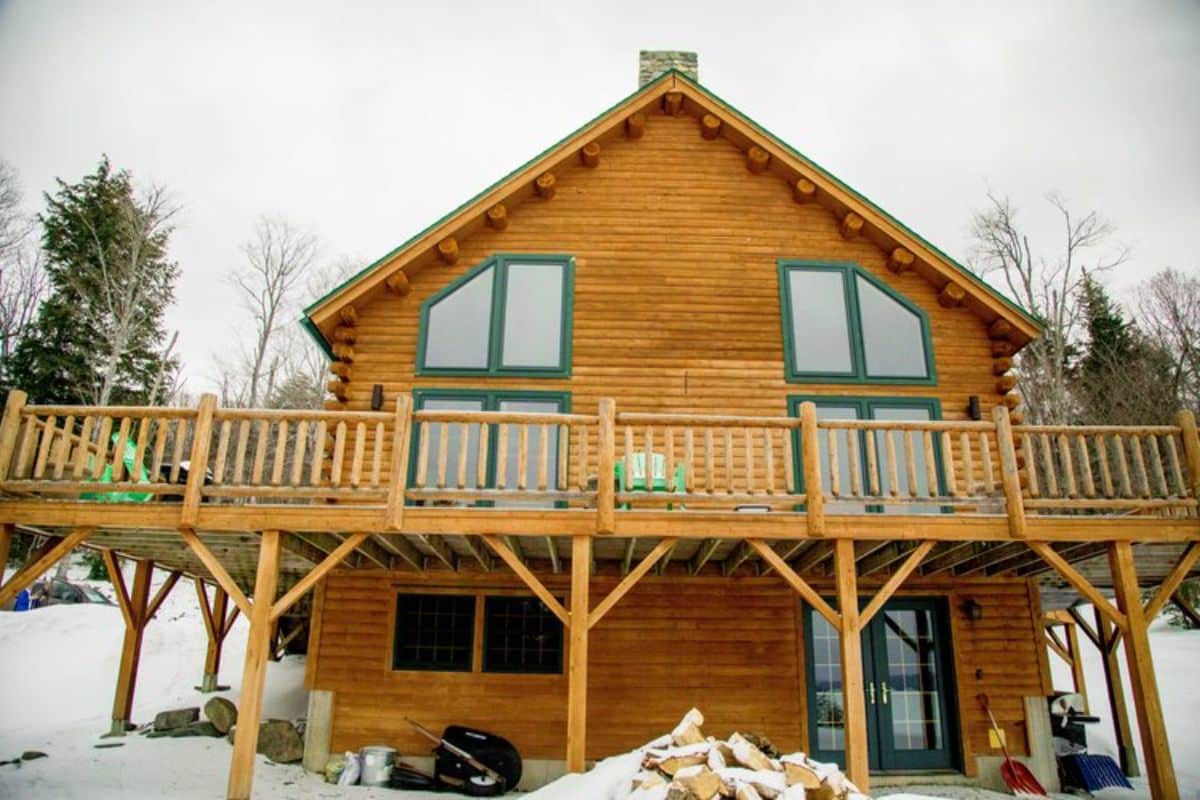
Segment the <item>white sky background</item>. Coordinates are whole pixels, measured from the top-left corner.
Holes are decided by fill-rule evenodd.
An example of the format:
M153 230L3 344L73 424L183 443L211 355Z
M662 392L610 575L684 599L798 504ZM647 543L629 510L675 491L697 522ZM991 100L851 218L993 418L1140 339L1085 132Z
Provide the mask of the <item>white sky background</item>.
M1041 197L1058 189L1079 212L1095 208L1113 220L1134 258L1106 282L1122 297L1142 278L1166 266L1197 270L1194 237L1200 215L1200 1L994 3L990 2L829 3L478 2L246 2L0 0L0 156L18 170L32 211L57 176L74 182L93 169L102 152L141 180L164 184L184 208L171 248L183 271L168 325L179 330L189 393L212 388L213 356L234 349L242 313L225 278L259 214L280 215L319 234L325 262L345 255L370 262L635 89L638 49L696 49L705 85L957 258L966 257L970 212L984 205L987 188L1012 195L1044 251L1061 242L1060 228Z

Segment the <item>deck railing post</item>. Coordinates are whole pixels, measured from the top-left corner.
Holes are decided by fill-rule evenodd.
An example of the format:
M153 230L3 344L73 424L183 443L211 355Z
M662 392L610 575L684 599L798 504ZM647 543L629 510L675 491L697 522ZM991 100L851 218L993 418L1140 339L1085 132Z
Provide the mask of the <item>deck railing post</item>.
M181 512L181 526L194 527L197 521L202 492L206 478L213 420L217 402L216 394L206 393L200 399L193 436L188 469L188 477Z
M810 536L823 536L825 531L824 502L824 492L821 471L817 409L815 403L807 401L800 406L801 438L801 461L804 485L808 532Z
M615 528L615 494L614 485L616 437L615 408L615 400L611 398L600 398L599 406L597 493L597 532L601 534L612 534Z
M1026 523L1021 485L1012 427L1009 410L1006 406L1001 405L994 408L993 417L995 422L1003 488L1010 533L1013 538L1026 538Z
M1189 476L1189 482L1193 497L1200 499L1200 435L1198 435L1196 418L1193 412L1185 409L1179 412L1177 419L1177 423L1180 428L1188 466ZM0 450L1 459L4 451ZM5 420L7 424L7 411Z
M0 428L0 485L7 479L20 428L22 412L27 402L27 394L23 391L13 389L8 395Z
M402 394L397 397L394 424L392 461L387 512L389 529L398 531L402 529L409 469L413 418L413 402L410 394Z

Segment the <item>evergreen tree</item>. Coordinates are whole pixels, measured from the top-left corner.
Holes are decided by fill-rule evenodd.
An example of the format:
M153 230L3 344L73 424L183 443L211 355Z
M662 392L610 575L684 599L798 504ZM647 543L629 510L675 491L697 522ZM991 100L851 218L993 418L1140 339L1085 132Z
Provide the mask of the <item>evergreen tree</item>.
M1073 369L1074 387L1081 422L1088 424L1160 424L1169 422L1179 406L1170 379L1172 364L1171 355L1149 340L1112 300L1105 289L1091 276L1085 276L1081 296L1086 343Z
M50 290L30 331L12 356L11 385L28 391L33 402L146 404L160 402L163 397L150 397L157 385L171 385L164 377L176 371L178 364L164 354L163 313L172 300L179 267L166 256L173 212L162 189L153 188L139 195L127 170L115 171L105 156L94 172L73 185L59 180L57 194L46 196L47 211L40 217Z

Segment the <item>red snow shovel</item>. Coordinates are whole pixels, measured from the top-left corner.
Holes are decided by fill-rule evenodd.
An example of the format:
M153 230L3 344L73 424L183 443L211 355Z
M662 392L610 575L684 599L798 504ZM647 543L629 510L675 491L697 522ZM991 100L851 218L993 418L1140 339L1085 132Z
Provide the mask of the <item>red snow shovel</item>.
M1007 750L1004 737L989 706L987 695L982 693L976 696L987 715L993 730L1001 744L1005 759L1000 771L1002 779L1017 797L1035 797L1042 798L1047 797L1047 793L1029 769L1023 764L1012 759Z

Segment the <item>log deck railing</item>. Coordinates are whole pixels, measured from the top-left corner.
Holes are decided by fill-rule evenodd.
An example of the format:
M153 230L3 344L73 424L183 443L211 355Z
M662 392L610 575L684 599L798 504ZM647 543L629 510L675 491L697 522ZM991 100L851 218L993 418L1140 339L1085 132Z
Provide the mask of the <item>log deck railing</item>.
M129 492L194 508L200 504L307 504L334 501L362 506L520 506L545 509L595 508L602 523L626 509L757 510L806 515L812 532L820 533L826 513L971 514L1008 515L1016 532L1027 514L1196 516L1200 450L1193 416L1185 411L1169 426L1012 426L1003 407L985 421L901 421L817 420L815 406L805 403L798 418L616 412L613 401L604 401L598 414L412 410L406 395L395 412L360 412L218 409L210 396L196 408L26 405L21 392L13 392L0 425L0 486L7 495L95 501L129 500Z

